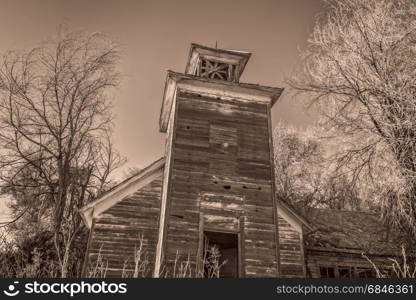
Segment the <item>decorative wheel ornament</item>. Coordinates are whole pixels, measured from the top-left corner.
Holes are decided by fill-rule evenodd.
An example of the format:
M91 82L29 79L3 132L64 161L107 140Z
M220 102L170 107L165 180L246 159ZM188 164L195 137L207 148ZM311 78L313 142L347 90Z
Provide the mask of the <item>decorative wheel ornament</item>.
M232 81L233 77L234 66L230 64L222 63L220 62L201 59L199 66L199 76L214 79Z

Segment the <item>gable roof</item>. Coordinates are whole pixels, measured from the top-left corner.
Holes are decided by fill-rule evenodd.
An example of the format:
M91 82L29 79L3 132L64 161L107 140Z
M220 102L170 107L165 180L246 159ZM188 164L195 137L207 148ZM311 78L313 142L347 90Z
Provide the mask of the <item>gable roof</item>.
M324 251L347 252L361 254L361 253L377 255L396 255L400 253L399 234L388 229L383 223L379 215L374 213L313 208L308 208L303 210L303 214L311 223L315 228L315 230L305 234L305 243L306 249Z
M303 232L302 228L303 228L307 229L307 233L308 231L312 231L315 229L308 219L304 218L301 214L298 213L297 209L293 207L284 201L278 200L276 200L276 208L278 212L283 218L294 226L300 233Z
M86 225L91 228L93 218L98 216L98 215L137 191L139 189L150 183L159 176L163 174L165 162L165 158L163 157L141 170L139 172L124 180L108 191L106 192L95 200L84 206L80 209L80 213Z

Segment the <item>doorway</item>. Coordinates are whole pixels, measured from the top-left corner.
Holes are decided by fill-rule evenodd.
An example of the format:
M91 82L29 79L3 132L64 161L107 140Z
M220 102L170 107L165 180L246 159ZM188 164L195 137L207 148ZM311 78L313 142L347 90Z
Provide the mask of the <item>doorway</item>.
M237 278L239 277L239 238L237 233L229 233L209 231L204 231L204 277Z

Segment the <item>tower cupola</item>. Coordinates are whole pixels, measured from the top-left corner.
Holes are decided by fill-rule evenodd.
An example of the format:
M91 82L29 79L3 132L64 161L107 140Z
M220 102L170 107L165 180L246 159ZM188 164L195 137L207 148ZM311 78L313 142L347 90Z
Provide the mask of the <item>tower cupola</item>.
M186 74L213 79L235 82L239 82L240 77L251 55L249 52L226 50L208 47L196 44L192 44L190 50L189 57L185 72Z

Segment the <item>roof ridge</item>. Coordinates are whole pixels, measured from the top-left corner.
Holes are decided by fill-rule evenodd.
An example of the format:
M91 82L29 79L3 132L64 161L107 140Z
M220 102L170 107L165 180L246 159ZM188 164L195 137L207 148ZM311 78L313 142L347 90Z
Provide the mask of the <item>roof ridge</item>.
M355 211L344 209L323 208L318 207L310 207L304 209L311 209L323 211L327 211L343 213L348 213L363 214L372 215L376 216L379 215L378 213L370 211L365 211L361 210L359 211Z

